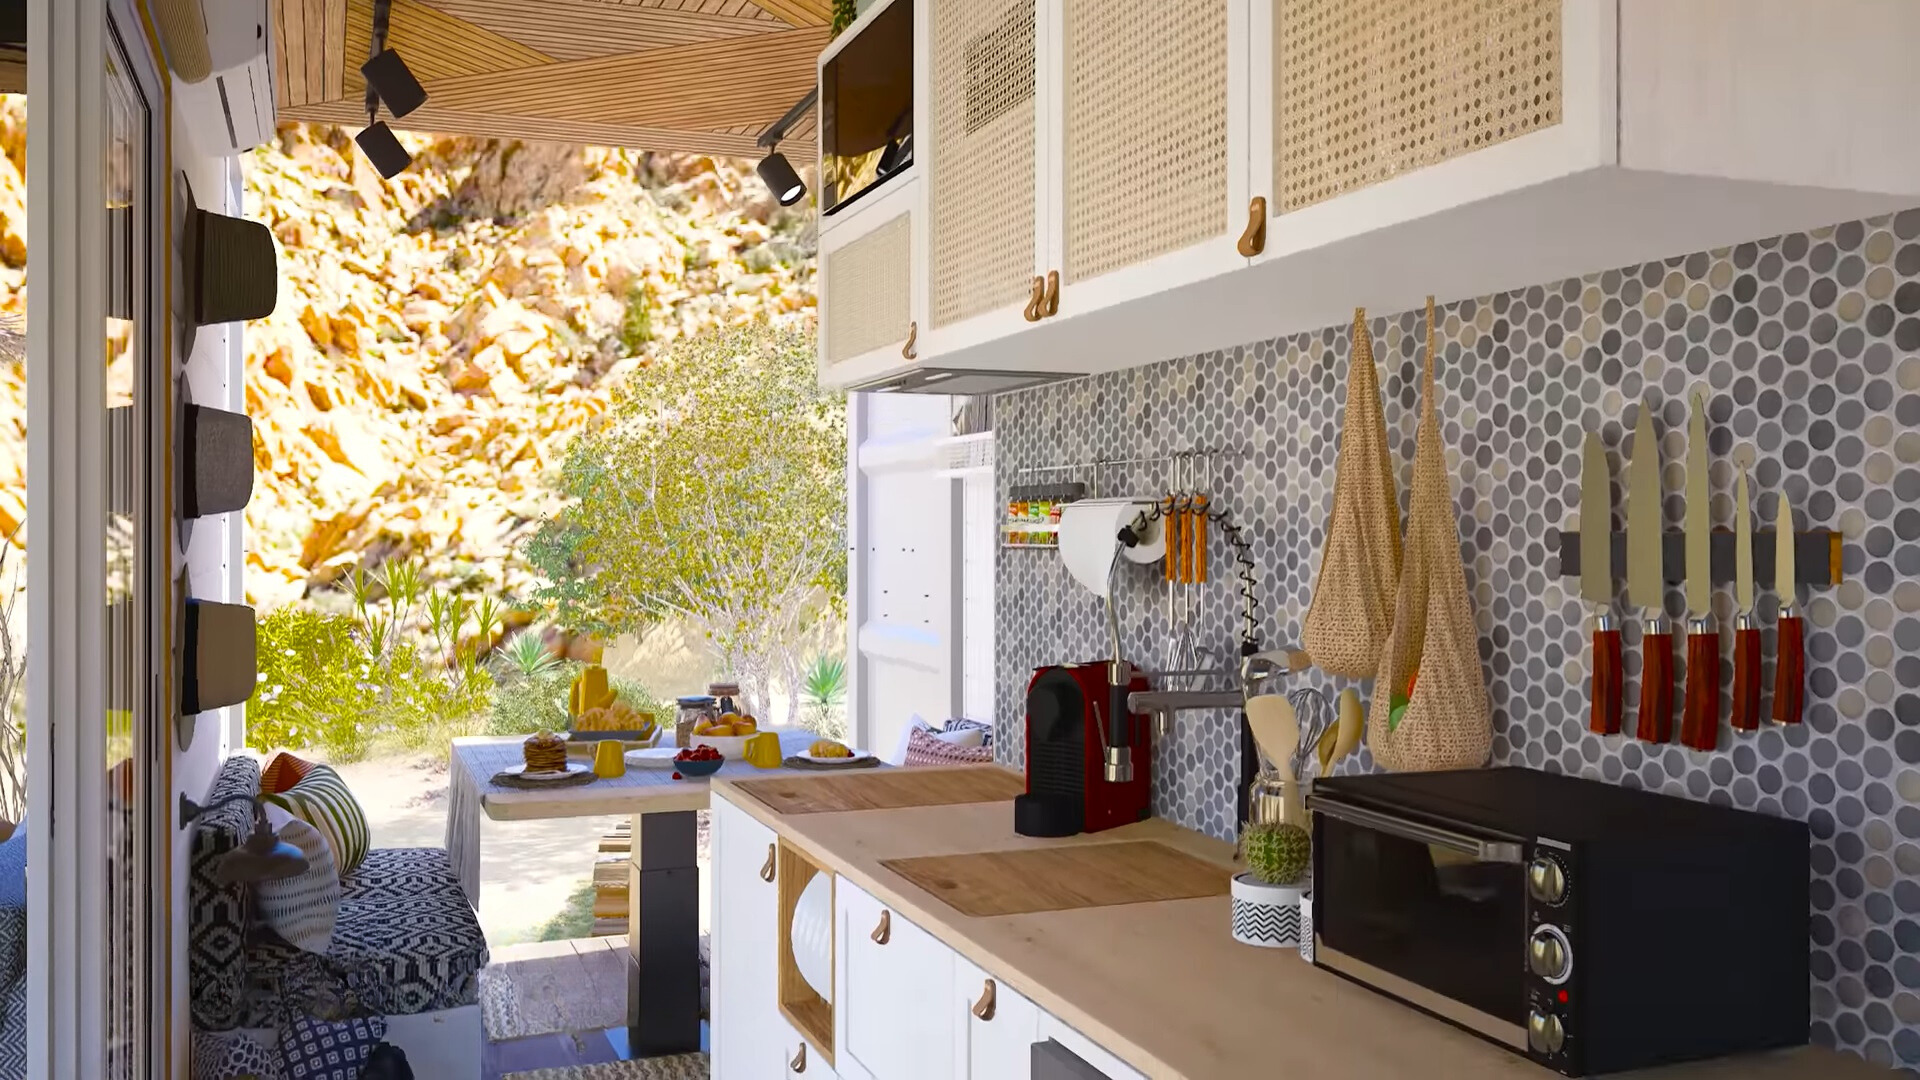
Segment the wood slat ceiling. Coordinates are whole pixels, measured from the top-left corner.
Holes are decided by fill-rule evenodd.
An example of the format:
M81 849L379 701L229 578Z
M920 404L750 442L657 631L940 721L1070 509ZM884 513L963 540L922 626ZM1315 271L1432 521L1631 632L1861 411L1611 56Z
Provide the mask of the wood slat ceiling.
M755 138L815 84L815 59L828 42L829 0L394 0L388 40L429 93L429 103L400 121L381 114L395 129L625 146L646 150L755 155ZM276 76L281 118L360 126L366 122L359 65L367 58L373 0L273 0ZM814 124L798 124L781 147L800 162L813 152Z

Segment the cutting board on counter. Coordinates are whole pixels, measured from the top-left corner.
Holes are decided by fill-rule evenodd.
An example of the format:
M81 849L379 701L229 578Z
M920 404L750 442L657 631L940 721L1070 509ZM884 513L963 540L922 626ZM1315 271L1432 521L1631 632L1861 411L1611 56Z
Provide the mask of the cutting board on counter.
M1010 800L1026 790L1023 776L993 765L945 769L894 769L864 770L837 775L814 775L739 781L734 785L780 814L795 814L907 808Z
M1232 871L1153 841L1129 841L885 860L881 863L967 916L984 917L1226 895Z

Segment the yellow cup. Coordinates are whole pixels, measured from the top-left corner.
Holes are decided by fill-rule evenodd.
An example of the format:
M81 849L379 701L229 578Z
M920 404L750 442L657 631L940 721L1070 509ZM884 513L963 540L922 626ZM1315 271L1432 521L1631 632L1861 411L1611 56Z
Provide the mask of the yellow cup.
M606 739L597 743L594 761L594 770L597 775L604 778L612 778L624 775L626 769L623 743L614 739Z
M745 759L756 767L764 769L777 768L781 766L783 760L778 733L762 732L749 737L744 747Z

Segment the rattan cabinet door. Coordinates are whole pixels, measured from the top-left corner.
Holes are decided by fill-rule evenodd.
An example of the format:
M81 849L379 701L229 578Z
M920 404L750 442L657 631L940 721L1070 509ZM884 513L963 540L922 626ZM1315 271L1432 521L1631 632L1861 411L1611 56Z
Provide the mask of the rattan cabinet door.
M1040 202L1039 171L1042 165L1036 93L1036 50L1040 0L938 0L925 6L931 23L931 134L918 152L927 171L929 324L941 351L973 345L1022 330L1034 277L1040 273L1038 226L1047 209Z
M1059 314L1065 317L1143 296L1246 265L1235 246L1245 225L1246 205L1232 205L1246 188L1244 115L1247 0L1060 0L1053 49L1042 65L1049 78L1057 185L1057 263L1063 288Z
M914 264L919 193L917 179L908 177L830 231L823 232L820 240L819 351L822 380L831 385L849 385L906 365L917 358L920 318L915 288L916 268Z

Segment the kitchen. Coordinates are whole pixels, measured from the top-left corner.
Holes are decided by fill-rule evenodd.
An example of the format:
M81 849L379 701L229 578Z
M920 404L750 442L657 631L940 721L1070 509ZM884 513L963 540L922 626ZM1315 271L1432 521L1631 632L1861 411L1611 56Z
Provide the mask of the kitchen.
M1746 908L1807 913L1749 942L1803 988L1804 1021L1749 1044L1811 1047L1668 1066L1659 1076L1868 1076L1920 1059L1920 357L1920 164L1900 47L1920 26L1901 4L1514 2L1434 5L1450 19L1506 20L1478 37L1388 2L1337 15L1291 0L1175 3L1124 22L1112 4L890 3L871 6L823 58L826 125L858 112L825 73L876 25L912 40L911 150L888 119L892 165L821 218L823 378L856 389L991 394L991 467L928 497L962 539L919 549L967 574L983 531L990 548L991 700L999 762L1023 773L1038 717L1028 694L1039 668L1080 672L1085 813L1101 813L1125 786L1149 820L1060 841L1019 830L1009 795L917 805L844 794L869 810L778 811L743 782L716 784L716 1075L1209 1077L1298 1068L1304 1076L1518 1076L1579 1073L1603 1034L1566 1028L1551 1049L1512 1047L1405 985L1362 987L1292 953L1233 941L1223 868L1204 895L1185 894L1179 859L1154 878L1180 899L1085 897L1116 875L1076 862L1055 881L1014 861L1035 895L1064 880L1080 897L959 896L953 867L899 869L901 861L1143 840L1213 865L1228 860L1257 795L1239 654L1315 644L1307 618L1322 587L1343 461L1384 459L1402 582L1416 557L1423 581L1428 642L1471 649L1471 679L1381 680L1282 665L1303 719L1329 715L1345 689L1366 702L1366 742L1339 760L1295 770L1335 778L1312 797L1315 869L1329 847L1326 794L1382 771L1398 696L1450 691L1466 761L1392 752L1395 773L1436 764L1514 766L1707 803L1776 852L1779 821L1798 829L1806 871L1739 894ZM1556 102L1451 149L1383 149L1397 125L1396 71L1442 76L1465 55ZM1074 573L1065 526L1010 512L1073 487L1090 498L1137 500L1145 545L1176 553ZM785 964L795 891L831 877L833 966L825 996ZM892 565L855 573L871 585L858 649L952 672L957 643L933 660L884 634ZM1132 701L1131 780L1110 780L1109 684L1162 697ZM1314 111L1314 79L1355 65L1380 73ZM1648 970L1715 983L1683 957L1680 940ZM1376 382L1376 446L1353 434L1368 381ZM872 468L875 503L927 478ZM1339 137L1359 147L1303 165L1300 149ZM1319 925L1332 884L1318 879L1300 912ZM1574 1011L1599 987L1575 961L1571 985ZM1501 946L1520 970L1532 916ZM1800 627L1801 682L1779 629ZM1617 645L1619 689L1593 679ZM1641 688L1664 663L1671 704ZM1109 671L1114 641L1144 676ZM1082 1064L1043 1064L1050 1041ZM1513 994L1514 1026L1539 1010Z

